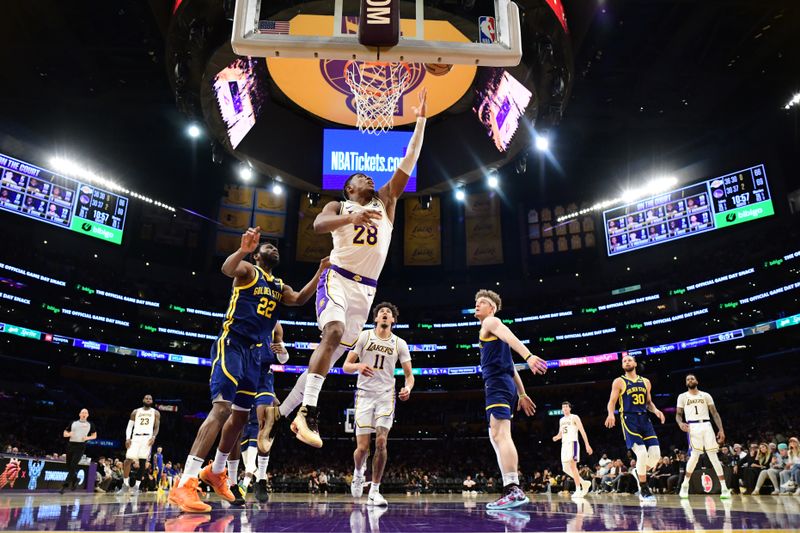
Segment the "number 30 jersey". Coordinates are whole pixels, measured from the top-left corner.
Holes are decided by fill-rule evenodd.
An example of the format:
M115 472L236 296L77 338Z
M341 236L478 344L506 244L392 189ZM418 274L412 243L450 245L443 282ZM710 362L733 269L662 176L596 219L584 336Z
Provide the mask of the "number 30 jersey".
M330 255L331 263L355 274L377 280L382 270L390 247L393 225L389 219L385 206L376 195L370 202L363 206L357 202L347 200L340 203L340 215L356 213L367 210L375 211L381 213L381 218L366 226L349 224L332 231L333 243L333 249Z
M639 376L634 380L629 379L623 374L622 378L626 388L620 396L619 412L622 414L645 413L647 412L646 406L647 388L643 377Z
M245 286L233 287L229 304L222 327L220 337L225 338L230 333L254 343L269 343L272 337L272 332L278 320L278 307L282 300L284 284L282 280L273 276L255 265L256 277Z
M358 355L359 361L372 367L374 374L370 378L360 373L357 382L357 389L372 392L384 392L393 391L395 386L394 370L398 362L403 363L411 360L407 342L393 334L386 340L379 338L374 330L365 330L360 334L353 351Z

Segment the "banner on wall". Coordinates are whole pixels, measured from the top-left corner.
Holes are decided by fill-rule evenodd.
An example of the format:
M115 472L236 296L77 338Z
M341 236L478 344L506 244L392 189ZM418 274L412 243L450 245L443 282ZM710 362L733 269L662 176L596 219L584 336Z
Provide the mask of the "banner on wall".
M218 221L221 225L217 232L216 244L215 248L218 255L227 255L233 252L239 247L241 236L249 227L260 226L262 236L277 238L281 238L285 236L286 214L286 196L274 194L271 190L233 185L226 185L224 193L220 201Z
M53 491L61 488L67 477L68 471L66 463L59 461L31 458L5 457L0 459L0 492L13 490L26 491ZM96 462L88 465L80 464L76 473L78 490L90 492L94 489L96 470Z
M474 266L503 264L502 232L501 227L499 199L495 193L486 192L467 195L465 207L466 257L466 266Z
M313 224L316 217L327 203L333 200L332 197L322 196L313 208L307 200L301 200L300 205L298 222L297 247L296 260L306 262L316 262L329 255L333 246L331 234L327 233L321 234L317 234L313 228Z
M429 209L423 209L418 199L410 198L405 200L404 257L404 265L409 266L434 266L441 265L441 222L440 201L439 197L432 197Z

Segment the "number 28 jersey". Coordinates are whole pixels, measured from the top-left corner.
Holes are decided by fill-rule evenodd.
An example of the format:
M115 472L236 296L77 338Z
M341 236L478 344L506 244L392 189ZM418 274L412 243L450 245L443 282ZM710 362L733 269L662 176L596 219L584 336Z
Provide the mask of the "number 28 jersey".
M374 374L370 377L359 374L357 385L357 389L372 392L384 392L393 391L395 386L394 370L398 362L403 363L411 360L407 342L393 334L386 340L379 338L373 330L364 330L360 335L353 350L358 355L359 361L372 367Z
M369 210L381 213L381 219L373 221L371 225L367 226L349 224L332 231L333 243L333 249L330 255L331 263L355 274L378 280L386 259L390 245L393 226L389 218L384 204L376 195L370 202L363 206L357 202L348 200L341 202L339 214L344 215Z

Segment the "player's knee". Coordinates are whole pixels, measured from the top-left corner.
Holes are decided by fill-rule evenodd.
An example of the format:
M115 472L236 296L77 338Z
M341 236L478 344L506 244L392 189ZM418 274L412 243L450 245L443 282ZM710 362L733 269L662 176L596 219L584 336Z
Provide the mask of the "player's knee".
M212 408L209 414L209 418L219 423L223 423L227 420L231 413L231 404L227 402L215 402L212 406Z
M363 443L365 442L360 442L358 443L357 444L357 451L361 453L368 453L369 451L369 442Z
M387 448L387 440L386 436L377 436L376 439L376 451L380 451L385 452Z
M652 446L648 448L647 464L648 470L656 467L660 459L661 455L659 446Z

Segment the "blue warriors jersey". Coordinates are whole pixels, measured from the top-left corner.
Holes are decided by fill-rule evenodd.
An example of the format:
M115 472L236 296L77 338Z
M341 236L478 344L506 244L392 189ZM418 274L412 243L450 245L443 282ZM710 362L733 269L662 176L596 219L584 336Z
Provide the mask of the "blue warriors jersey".
M480 338L481 370L484 380L505 375L514 375L514 366L513 359L509 345L496 337L492 336L487 338Z
M644 378L637 376L636 380L630 380L623 374L622 378L625 385L625 389L620 396L619 401L619 410L620 414L642 414L647 412L646 406L647 402L647 391Z
M247 285L233 288L230 301L220 337L225 337L230 332L237 336L253 342L268 342L278 319L277 308L282 299L284 283L255 265L256 277Z

